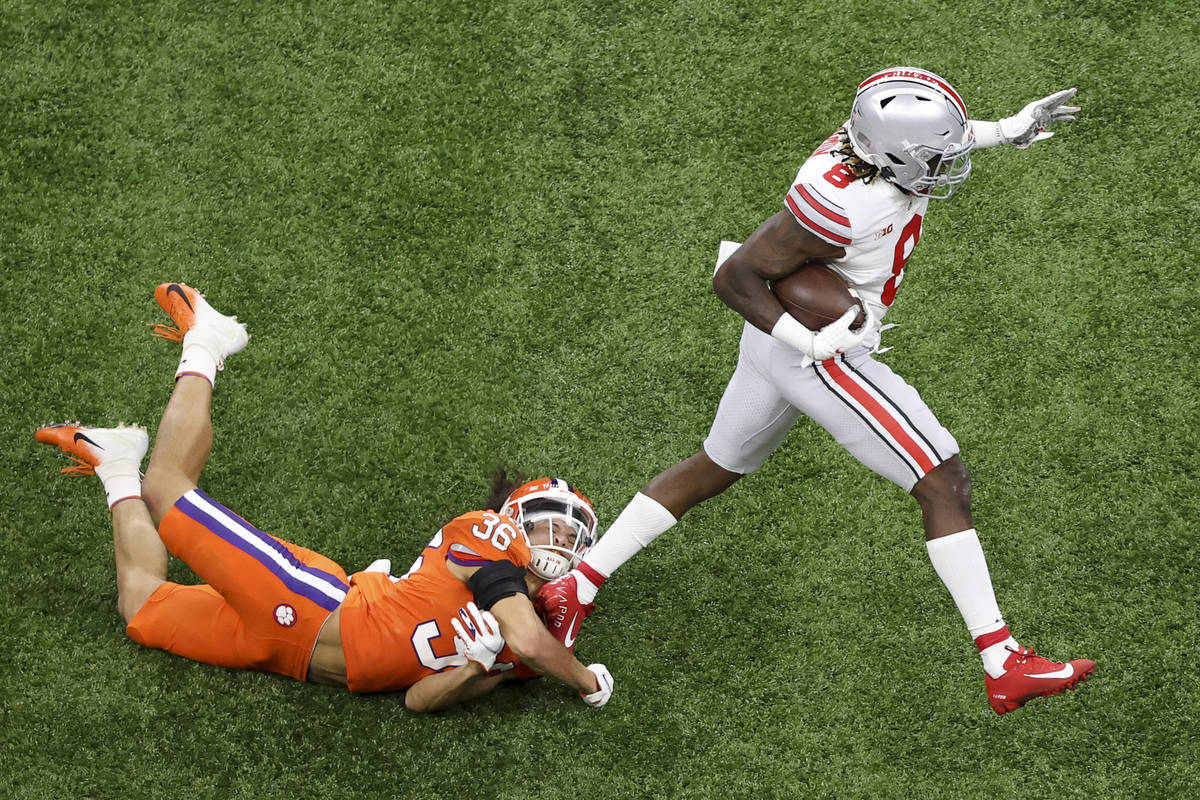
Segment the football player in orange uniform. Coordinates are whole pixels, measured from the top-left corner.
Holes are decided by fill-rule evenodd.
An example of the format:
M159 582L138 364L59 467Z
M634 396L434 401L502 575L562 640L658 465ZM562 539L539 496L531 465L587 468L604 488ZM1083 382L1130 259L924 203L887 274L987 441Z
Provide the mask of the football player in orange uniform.
M590 501L563 480L545 478L518 486L499 508L460 515L439 530L404 577L393 578L384 559L353 575L326 557L260 531L196 487L213 440L210 412L213 383L226 358L242 350L249 339L243 324L214 310L196 289L172 282L158 286L154 297L176 326L157 325L155 334L184 344L173 388L143 481L139 468L148 447L147 433L139 427L98 428L67 424L39 428L36 439L59 446L78 462L64 473L98 475L103 482L113 521L119 610L134 641L199 661L230 667L276 672L299 680L344 686L354 692L406 691L406 706L415 711L437 711L489 692L502 682L549 674L577 690L588 706L603 706L612 694L613 680L603 664L584 665L546 630L530 599L548 580L567 574L592 543L597 523ZM185 561L205 583L185 586L166 580L168 551Z

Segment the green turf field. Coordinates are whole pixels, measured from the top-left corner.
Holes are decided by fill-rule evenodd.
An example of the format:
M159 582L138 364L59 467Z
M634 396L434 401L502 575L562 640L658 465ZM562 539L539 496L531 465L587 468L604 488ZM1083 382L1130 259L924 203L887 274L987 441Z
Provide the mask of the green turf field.
M1197 583L1197 257L1200 24L1192 2L889 2L870 7L763 1L598 2L56 3L0 2L0 447L0 583L7 598L0 636L0 797L797 798L1200 797ZM916 503L861 467L812 425L800 425L764 469L697 510L610 581L578 645L581 659L606 662L617 680L612 703L596 712L548 680L430 718L407 713L399 696L369 697L187 662L125 639L116 613L111 539L99 481L56 477L63 458L32 440L37 425L66 419L155 426L171 387L178 347L149 337L156 283L185 280L249 324L253 340L216 382L214 450L203 488L263 528L323 552L354 571L382 555L406 566L442 522L481 503L495 465L570 478L592 497L606 523L653 474L698 448L735 359L741 320L712 294L709 281L718 240L743 238L778 208L798 164L845 118L858 80L895 63L922 65L952 80L977 118L995 119L1061 87L1080 86L1081 119L1032 149L980 152L969 184L950 204L934 204L889 323L887 362L913 383L958 439L975 479L976 515L1002 609L1018 638L1055 658L1094 657L1100 672L1080 690L999 718L988 708L975 649L925 554Z

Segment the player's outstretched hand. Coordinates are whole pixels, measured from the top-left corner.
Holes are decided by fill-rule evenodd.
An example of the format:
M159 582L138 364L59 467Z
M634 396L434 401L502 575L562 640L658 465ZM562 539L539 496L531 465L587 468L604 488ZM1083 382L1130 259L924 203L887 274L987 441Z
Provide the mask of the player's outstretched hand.
M579 693L581 697L590 707L599 708L606 704L612 695L614 684L612 676L603 664L591 664L586 667L596 676L598 690L590 694Z
M478 663L482 666L485 672L490 670L494 664L497 656L505 646L498 621L489 611L481 611L473 602L469 602L465 608L459 610L458 614L462 621L452 618L451 623L456 632L455 645L458 654Z
M1076 93L1078 89L1070 88L1032 102L1027 105L1015 115L999 120L1000 131L1004 141L1020 149L1025 149L1035 142L1050 138L1054 134L1044 129L1053 122L1073 121L1080 107L1066 104Z

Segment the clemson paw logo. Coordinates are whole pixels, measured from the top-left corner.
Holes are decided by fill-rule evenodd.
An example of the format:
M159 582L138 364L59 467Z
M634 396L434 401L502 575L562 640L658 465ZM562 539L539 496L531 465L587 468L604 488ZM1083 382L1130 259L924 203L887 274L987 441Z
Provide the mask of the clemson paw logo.
M297 622L297 615L295 610L291 605L285 604L280 604L274 608L274 616L276 621L280 626L287 627L291 627Z

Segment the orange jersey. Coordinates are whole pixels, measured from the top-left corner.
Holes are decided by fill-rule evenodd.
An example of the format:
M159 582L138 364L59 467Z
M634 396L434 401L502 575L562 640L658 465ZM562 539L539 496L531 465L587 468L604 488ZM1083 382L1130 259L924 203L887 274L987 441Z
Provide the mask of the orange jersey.
M380 572L355 572L341 612L341 631L349 690L356 692L385 692L406 689L421 678L467 663L454 646L455 631L450 622L475 597L467 585L448 570L447 561L469 567L505 559L522 568L530 562L529 543L522 529L510 519L487 510L460 515L437 532L407 574L397 582ZM516 677L529 678L537 675L506 646L497 658L494 669L514 669Z

